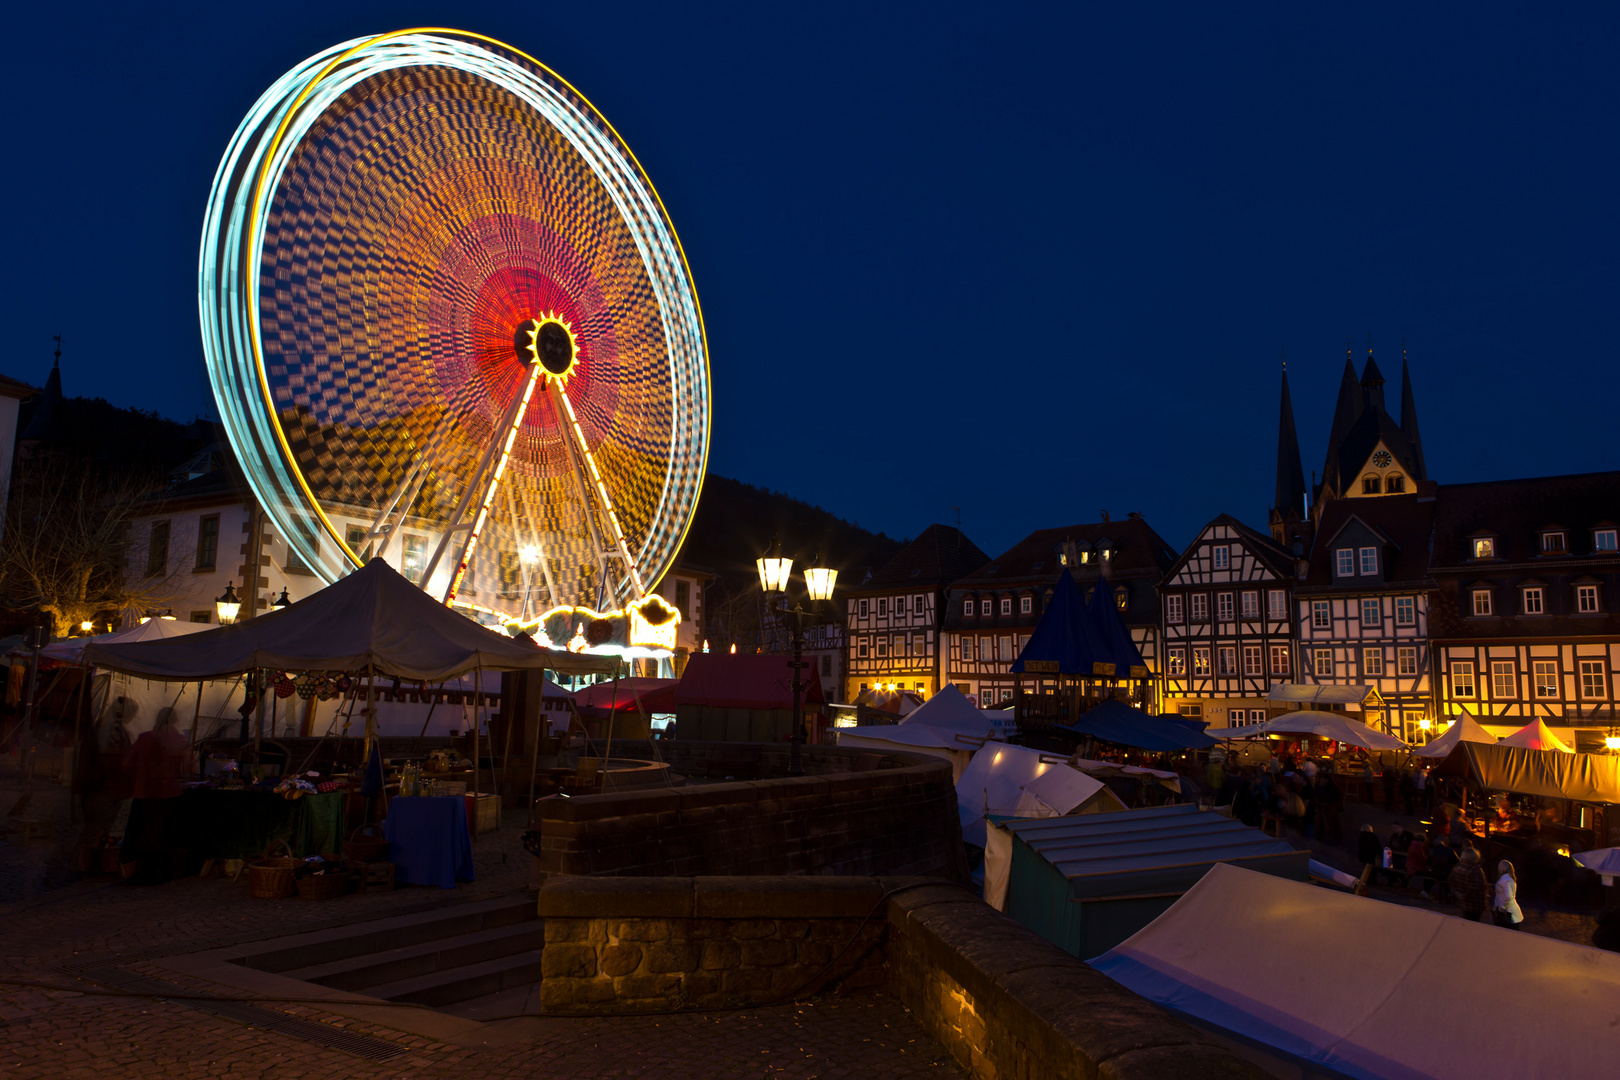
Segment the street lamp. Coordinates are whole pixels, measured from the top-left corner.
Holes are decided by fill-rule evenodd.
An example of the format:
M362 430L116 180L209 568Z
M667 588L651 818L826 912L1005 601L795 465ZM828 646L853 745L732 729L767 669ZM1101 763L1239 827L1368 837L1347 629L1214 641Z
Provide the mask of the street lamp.
M224 594L216 600L216 611L222 625L230 625L234 622L239 612L241 603L234 591L233 583L228 583Z
M288 594L288 590L284 587L281 594L276 600L272 602L271 607L278 610L290 607L292 603Z
M792 729L790 748L789 775L802 775L802 746L805 741L803 718L803 692L807 684L801 672L811 665L803 660L804 619L807 614L819 611L822 603L832 597L838 571L820 565L820 555L812 566L803 571L807 597L811 603L811 612L806 612L798 602L789 607L787 593L793 560L782 556L779 540L773 538L772 547L756 561L763 593L779 614L793 616L793 653L791 662L793 698Z

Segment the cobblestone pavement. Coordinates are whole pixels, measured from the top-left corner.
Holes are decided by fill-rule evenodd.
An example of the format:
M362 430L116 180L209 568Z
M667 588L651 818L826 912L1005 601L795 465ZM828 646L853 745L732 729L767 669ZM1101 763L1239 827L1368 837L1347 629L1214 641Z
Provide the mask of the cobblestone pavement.
M451 891L413 887L322 902L252 900L244 880L188 878L153 887L131 886L107 879L80 880L73 863L79 828L68 829L66 792L37 785L30 814L60 817L56 844L0 846L0 929L0 1078L19 1080L119 1076L124 1080L181 1077L371 1078L628 1077L714 1078L957 1077L954 1064L896 1000L876 993L752 1011L653 1017L527 1018L489 1025L501 1035L484 1046L449 1045L414 1033L408 1016L387 1029L297 1003L260 1006L411 1048L382 1063L167 1001L104 996L15 985L18 979L71 987L75 971L93 962L112 962L127 972L184 981L147 963L162 957L457 903L525 893L532 860L520 847L521 827L514 823L475 841L476 880ZM0 781L1 813L17 796ZM197 983L194 992L239 992Z

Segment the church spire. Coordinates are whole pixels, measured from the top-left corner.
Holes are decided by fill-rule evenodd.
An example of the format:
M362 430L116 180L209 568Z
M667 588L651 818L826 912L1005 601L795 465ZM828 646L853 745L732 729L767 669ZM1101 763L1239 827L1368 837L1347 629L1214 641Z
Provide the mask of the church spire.
M1368 355L1360 381L1360 385L1364 396L1366 409L1375 408L1381 412L1385 411L1384 390L1385 381L1374 359L1372 349L1369 341Z
M1286 368L1284 363L1281 386L1279 433L1273 513L1284 520L1291 514L1304 520L1306 490Z
M1403 347L1401 406L1400 426L1402 431L1410 445L1414 458L1415 480L1428 480L1428 475L1423 450L1414 396L1406 356L1406 352Z
M1352 350L1347 340L1347 354L1328 440L1327 455L1330 462L1335 460L1340 445L1363 412L1364 394L1356 373L1352 356ZM1334 470L1324 467L1323 484L1332 483Z

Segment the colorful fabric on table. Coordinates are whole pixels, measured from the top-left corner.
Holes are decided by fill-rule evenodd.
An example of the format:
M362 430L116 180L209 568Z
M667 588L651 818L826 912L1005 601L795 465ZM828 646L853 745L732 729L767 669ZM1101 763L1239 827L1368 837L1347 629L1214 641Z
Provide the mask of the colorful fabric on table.
M474 881L472 850L465 800L460 796L432 797L410 796L391 799L385 824L385 834L390 843L390 857L395 866L395 882L453 888L457 880Z

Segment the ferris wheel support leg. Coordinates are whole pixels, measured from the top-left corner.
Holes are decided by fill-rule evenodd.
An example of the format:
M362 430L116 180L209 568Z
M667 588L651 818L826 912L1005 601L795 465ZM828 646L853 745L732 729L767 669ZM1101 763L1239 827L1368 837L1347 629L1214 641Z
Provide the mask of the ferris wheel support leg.
M598 495L603 512L612 528L614 543L619 556L623 561L633 589L635 599L640 599L647 594L638 569L630 554L625 536L607 488L584 437L566 390L559 379L550 382L568 422L568 426L577 442L578 452L588 467L589 475ZM605 565L603 579L607 577Z

